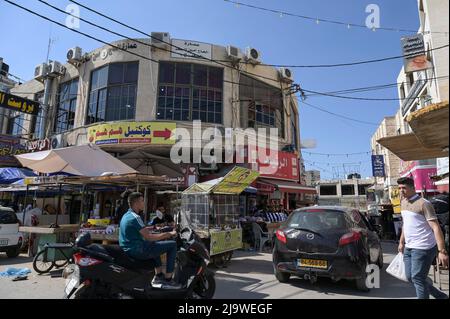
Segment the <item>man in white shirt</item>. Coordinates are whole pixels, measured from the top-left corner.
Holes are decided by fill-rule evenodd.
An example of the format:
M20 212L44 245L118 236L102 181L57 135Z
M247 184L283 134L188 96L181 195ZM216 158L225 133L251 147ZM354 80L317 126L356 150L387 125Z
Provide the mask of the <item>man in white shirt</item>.
M404 254L405 269L408 280L414 284L418 299L428 299L430 294L437 299L449 298L448 296L435 287L428 275L432 262L435 261L437 250L439 263L448 268L448 254L445 248L444 238L433 207L431 203L420 196L416 193L413 179L408 177L398 179L399 190L402 198L401 205L401 210L403 222L403 226L398 251Z

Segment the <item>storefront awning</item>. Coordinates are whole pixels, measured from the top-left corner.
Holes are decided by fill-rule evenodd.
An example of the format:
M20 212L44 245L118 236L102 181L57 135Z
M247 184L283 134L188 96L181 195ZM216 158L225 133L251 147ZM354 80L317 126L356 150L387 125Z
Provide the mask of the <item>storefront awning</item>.
M407 119L408 123L421 144L428 148L434 148L441 149L448 148L449 144L449 105L448 101L443 102L431 105L410 114Z
M287 193L293 193L312 194L316 194L316 189L312 187L303 186L297 183L293 182L279 180L271 179L259 179L260 182L274 185L279 191Z
M424 146L418 139L414 133L405 134L396 136L386 137L376 141L388 149L392 152L398 157L404 161L411 161L428 159L435 158L445 157L449 155L448 149L443 150L442 148L429 148Z

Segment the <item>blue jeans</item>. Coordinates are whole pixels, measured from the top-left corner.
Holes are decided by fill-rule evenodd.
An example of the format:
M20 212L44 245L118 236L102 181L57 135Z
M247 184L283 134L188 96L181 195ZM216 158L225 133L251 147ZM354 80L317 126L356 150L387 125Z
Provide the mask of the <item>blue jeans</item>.
M142 249L139 253L135 253L131 254L132 257L141 260L146 260L151 259L155 261L155 266L159 268L162 264L160 255L166 253L167 255L167 264L166 273L173 273L175 264L177 249L177 245L175 241L171 240L165 241L145 241Z
M442 292L434 286L432 280L428 276L430 268L436 257L437 252L437 248L436 246L428 250L405 248L404 253L404 258L405 270L408 280L414 284L416 291L417 299L429 299L430 294L437 299L448 298L446 294Z

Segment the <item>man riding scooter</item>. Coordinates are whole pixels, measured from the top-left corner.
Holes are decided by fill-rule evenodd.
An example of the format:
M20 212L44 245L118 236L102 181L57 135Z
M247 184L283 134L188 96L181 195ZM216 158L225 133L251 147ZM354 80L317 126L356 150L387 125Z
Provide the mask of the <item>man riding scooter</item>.
M140 212L144 210L144 198L142 194L138 192L133 192L128 197L128 202L130 208L122 218L120 222L119 245L128 256L138 260L148 260L152 259L156 264L155 271L155 275L152 281L153 288L170 289L181 289L181 285L173 281L173 273L175 265L175 261L177 252L177 246L175 240L167 240L176 236L176 231L173 230L169 232L159 233L152 233L150 227L146 227L143 221L139 215ZM167 255L167 265L165 276L162 270L162 265L160 255L166 253Z

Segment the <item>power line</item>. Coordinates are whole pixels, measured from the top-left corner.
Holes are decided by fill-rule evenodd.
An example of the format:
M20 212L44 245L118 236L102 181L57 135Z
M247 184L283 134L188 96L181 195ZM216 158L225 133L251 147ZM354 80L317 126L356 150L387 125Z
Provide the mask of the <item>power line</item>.
M373 152L369 151L364 152L346 153L319 153L304 151L302 151L302 153L310 155L315 155L331 157L332 156L345 156L350 157L348 156L365 155L369 155Z
M349 30L351 27L355 27L367 29L369 28L365 25L345 22L327 19L296 14L278 10L261 7L231 0L223 0L226 2L232 3L238 6L242 6L262 11L270 12L275 13L281 16L290 16L298 18L307 20L314 21L318 24L322 22L327 23L341 25L346 26ZM388 31L401 32L418 33L417 30L411 30L399 28L383 27L377 27L370 30L381 30ZM448 32L432 31L434 32L429 31L425 32L421 32L419 33L429 34L431 33L448 35Z
M155 37L129 25L119 21L109 16L91 8L78 2L73 0L68 0L71 2L78 5L83 8L105 18L131 30L132 30L152 39L155 39L172 47L184 51L197 58L209 61L215 63L224 67L229 68L236 70L236 68L226 64L214 59L205 57L175 45L169 42L159 39L155 38ZM281 80L260 75L246 71L238 70L244 74L253 76L272 81L279 83ZM4 0L9 1L10 0ZM40 0L39 1L43 2ZM78 18L80 17L75 17ZM169 51L172 52L174 51Z
M380 123L368 122L361 120L356 119L339 114L326 110L322 108L308 103L304 101L302 101L302 103L310 107L337 117L338 117L355 122L363 124L378 126L380 126Z
M394 83L383 84L372 86L362 87L356 88L346 89L335 91L323 92L321 93L332 94L349 94L363 92L381 90L400 86L401 85L409 84L409 82L396 82ZM449 78L448 74L447 76L432 77L425 79L419 80L421 79L414 81L417 82L424 82L442 79L447 78ZM323 95L321 94L309 94L306 96L310 97L319 95Z

